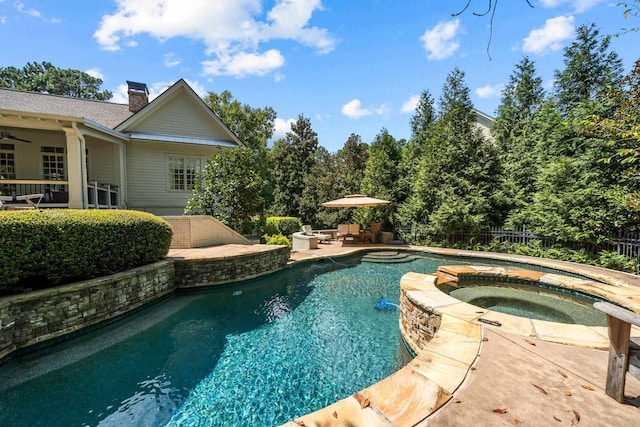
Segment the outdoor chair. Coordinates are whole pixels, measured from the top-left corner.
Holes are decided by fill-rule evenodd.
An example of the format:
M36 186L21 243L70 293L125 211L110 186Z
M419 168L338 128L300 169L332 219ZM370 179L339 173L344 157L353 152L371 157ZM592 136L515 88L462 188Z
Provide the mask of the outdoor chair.
M352 241L361 241L360 228L360 224L338 224L338 230L337 235L338 241L342 236L343 243L347 241L347 238Z
M381 223L372 223L367 231L366 229L364 233L363 240L365 241L369 240L372 243L377 243L379 239L378 238L379 233L380 235L381 229Z
M319 243L328 243L332 237L329 235L316 232L313 232L311 225L303 225L302 230L303 228L303 234L309 236L314 236L318 238Z

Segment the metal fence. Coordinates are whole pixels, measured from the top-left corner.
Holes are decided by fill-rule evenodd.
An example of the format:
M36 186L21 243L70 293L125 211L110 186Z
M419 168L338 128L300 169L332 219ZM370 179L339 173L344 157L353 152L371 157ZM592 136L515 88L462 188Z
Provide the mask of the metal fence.
M396 233L412 238L414 242L428 241L437 242L445 242L453 246L462 243L474 243L486 245L496 241L514 244L527 244L537 240L543 249L548 249L557 244L570 249L583 250L595 256L604 251L611 251L624 256L631 260L635 260L638 267L636 274L640 274L640 233L627 233L619 232L617 236L612 238L608 241L596 244L583 242L559 242L553 237L542 236L528 230L524 227L518 230L506 230L502 228L493 228L473 233L462 231L435 234L427 232L424 227L418 226L396 226Z

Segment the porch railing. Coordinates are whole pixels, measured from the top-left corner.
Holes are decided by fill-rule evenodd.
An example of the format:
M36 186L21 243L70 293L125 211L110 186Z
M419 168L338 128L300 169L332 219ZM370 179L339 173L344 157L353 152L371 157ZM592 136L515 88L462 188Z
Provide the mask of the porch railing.
M15 197L28 194L45 194L39 207L59 207L64 208L68 207L69 200L68 187L68 180L32 180L0 179L0 195ZM105 209L118 208L119 204L119 187L108 184L100 184L95 181L88 184L88 208Z

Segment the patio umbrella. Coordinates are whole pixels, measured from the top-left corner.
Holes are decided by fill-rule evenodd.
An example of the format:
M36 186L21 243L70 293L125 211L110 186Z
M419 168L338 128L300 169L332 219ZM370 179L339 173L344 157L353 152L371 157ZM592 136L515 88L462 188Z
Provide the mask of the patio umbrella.
M383 205L387 205L391 203L390 201L369 197L366 195L362 195L357 194L353 195L348 195L343 198L330 201L321 204L325 207L333 207L337 208L344 207L369 207Z

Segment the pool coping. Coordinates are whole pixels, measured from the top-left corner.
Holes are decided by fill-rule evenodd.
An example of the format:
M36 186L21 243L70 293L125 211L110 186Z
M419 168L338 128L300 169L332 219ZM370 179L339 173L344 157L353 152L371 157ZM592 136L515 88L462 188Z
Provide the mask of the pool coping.
M523 256L432 248L424 248L412 246L404 250L468 257L486 258L531 264L576 274L594 279L575 278L563 275L510 267L454 266L442 266L433 274L406 273L400 280L401 296L401 310L400 329L404 340L417 356L406 366L379 382L333 404L283 425L284 427L329 425L410 426L421 424L447 402L455 400L454 394L466 379L480 353L488 328L524 337L532 345L539 340L592 349L608 349L609 341L606 327L563 324L530 319L489 311L458 300L439 290L435 284L458 279L459 276L485 276L533 281L578 291L599 297L640 313L640 278L626 273L572 263ZM410 336L402 320L403 299L411 302L422 311L428 325L430 316L437 318L433 336L423 342ZM372 248L357 248L342 254L368 251ZM500 326L483 323L478 319L498 322ZM634 328L632 335L640 336L640 328ZM310 259L303 256L300 261Z

